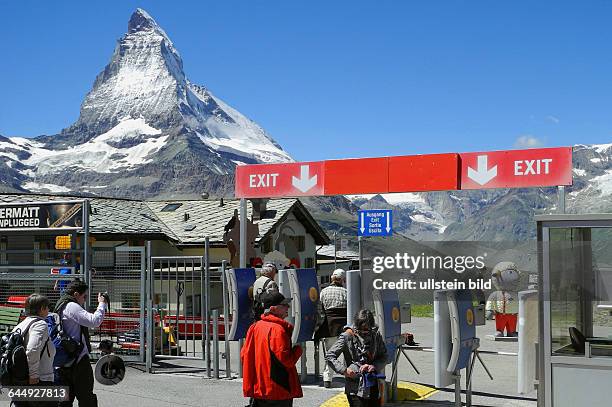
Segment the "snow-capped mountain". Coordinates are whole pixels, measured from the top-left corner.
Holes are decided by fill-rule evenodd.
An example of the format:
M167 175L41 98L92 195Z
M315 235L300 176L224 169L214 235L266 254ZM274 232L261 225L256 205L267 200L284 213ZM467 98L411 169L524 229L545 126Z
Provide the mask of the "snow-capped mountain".
M88 192L108 195L147 196L157 195L162 191L169 193L226 193L232 190L227 180L232 176L235 166L245 163L284 162L293 160L262 128L220 99L204 87L190 83L183 70L183 61L170 38L146 11L138 8L130 18L127 33L118 41L110 62L97 77L92 88L83 101L78 120L59 134L34 138L0 138L0 165L10 168L0 180L7 184L4 189L26 190L38 192Z

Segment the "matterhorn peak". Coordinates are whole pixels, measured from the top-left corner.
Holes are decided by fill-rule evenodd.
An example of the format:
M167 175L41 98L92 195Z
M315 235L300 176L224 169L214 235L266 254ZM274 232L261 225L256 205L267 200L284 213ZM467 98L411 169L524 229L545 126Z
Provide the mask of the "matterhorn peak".
M140 8L137 8L132 15L129 21L128 26L128 32L131 33L138 31L147 30L160 30L159 26L150 14L149 14L144 10Z
M126 33L119 38L109 62L99 74L82 104L79 119L59 134L31 139L0 139L0 168L5 157L10 157L11 177L22 181L23 188L35 192L53 191L57 192L80 191L114 194L120 189L144 196L157 195L164 189L186 192L216 190L223 194L231 190L231 179L235 166L244 164L292 161L291 157L259 126L213 94L208 88L191 83L184 73L182 59L166 33L146 11L139 8L131 15ZM0 188L4 179L0 170ZM176 182L177 174L181 174L181 182Z

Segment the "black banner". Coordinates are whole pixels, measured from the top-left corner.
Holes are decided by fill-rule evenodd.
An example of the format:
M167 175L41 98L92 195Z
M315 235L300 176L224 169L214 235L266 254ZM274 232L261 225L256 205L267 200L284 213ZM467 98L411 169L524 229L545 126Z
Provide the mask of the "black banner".
M0 205L0 229L36 229L83 228L83 202L71 202L69 203L41 203Z

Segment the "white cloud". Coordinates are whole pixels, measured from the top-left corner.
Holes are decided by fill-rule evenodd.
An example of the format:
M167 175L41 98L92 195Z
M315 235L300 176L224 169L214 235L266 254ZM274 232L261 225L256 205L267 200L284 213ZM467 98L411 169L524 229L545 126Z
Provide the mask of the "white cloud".
M517 138L514 144L514 147L519 148L535 148L540 147L544 145L544 142L536 137L531 135L522 135Z
M545 119L556 124L558 124L560 121L561 120L557 117L552 115L548 115Z

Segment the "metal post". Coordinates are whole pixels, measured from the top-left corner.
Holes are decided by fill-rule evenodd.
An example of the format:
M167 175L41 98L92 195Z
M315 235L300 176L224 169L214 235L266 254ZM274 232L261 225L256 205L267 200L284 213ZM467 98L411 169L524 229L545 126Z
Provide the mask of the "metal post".
M314 355L315 369L314 373L315 377L315 383L319 382L320 374L320 351L319 353L320 345L320 341L313 341L314 351Z
M302 355L300 359L301 359L301 372L300 370L301 378L301 383L306 383L307 379L307 360L306 353L307 349L306 342L304 342L300 344L302 348Z
M240 268L246 268L247 264L247 251L246 249L248 244L247 239L247 201L243 197L240 201L240 235L239 250Z
M145 339L147 335L145 330L147 325L145 317L146 315L145 308L147 303L146 282L146 274L145 259L147 255L148 257L147 251L140 249L141 257L141 264L140 287L140 300L139 331L139 356L140 362L145 362Z
M89 258L90 253L89 248L89 200L83 200L83 208L82 206L83 214L84 236L83 252L82 267L82 271L86 283L90 289L92 288L91 281L90 259ZM91 306L92 300L91 300L95 293L91 292L87 297L87 304L88 310Z
M210 252L209 239L208 235L205 239L204 269L205 285L205 336L206 334L205 340L206 350L205 348L206 358L206 365L207 375L210 379L211 375L211 360L210 355L211 351L210 334Z
M148 288L147 293L147 312L146 316L147 326L147 332L146 339L147 343L146 350L146 369L148 373L152 373L152 362L155 344L154 333L154 323L155 319L153 313L153 302L154 280L154 273L151 258L151 241L147 241L146 244L147 268Z
M459 371L456 371L454 377L455 375L455 407L462 407L461 386L461 376Z
M334 269L337 269L337 232L334 232Z
M558 186L558 206L557 211L562 214L566 213L566 201L565 186Z
M358 312L361 307L361 295L360 270L348 270L346 274L347 290L347 323L352 326L353 322L354 315Z
M225 365L226 377L228 379L232 377L231 372L231 357L230 344L228 338L229 330L229 311L228 288L226 272L227 261L223 259L221 268L222 276L223 307L224 329L225 361L226 367Z
M246 268L246 260L247 232L247 202L245 198L241 198L240 203L240 213L239 217L240 223L240 239L239 250L240 268ZM242 378L243 369L241 360L239 357L239 378ZM239 353L243 346L244 340L240 338L239 343Z
M471 407L472 403L472 385L471 381L472 369L472 360L475 359L475 355L476 354L472 353L466 367L466 407Z
M359 265L360 285L360 289L359 293L360 297L360 306L366 306L366 299L364 283L365 279L364 280L363 263L363 241L362 236L358 236L358 241Z
M219 346L218 313L218 309L212 310L213 330L213 376L215 379L219 379Z

